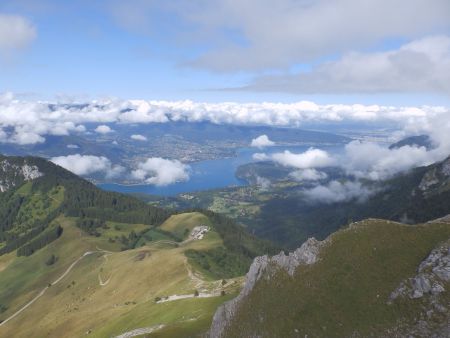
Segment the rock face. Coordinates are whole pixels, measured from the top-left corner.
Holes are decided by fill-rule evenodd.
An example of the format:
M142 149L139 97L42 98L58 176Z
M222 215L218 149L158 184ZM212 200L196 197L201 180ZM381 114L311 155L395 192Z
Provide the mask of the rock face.
M450 282L450 242L448 242L433 250L427 258L419 265L416 276L403 281L398 288L391 293L389 301L390 303L399 297L408 297L412 299L421 298L427 295L436 296L445 291L444 283Z
M12 163L6 159L0 161L0 192L4 192L20 184L25 181L33 180L39 177L43 176L38 167L34 165L30 165L25 161L21 164Z
M449 183L450 179L450 158L446 159L425 173L419 185L419 189L423 192L427 192L430 190L445 186Z
M436 175L436 170L434 169L425 174L421 181L419 185L419 189L422 191L426 191L427 190L431 187L439 183L439 180Z
M237 310L242 299L246 297L251 291L258 280L267 275L270 275L272 271L281 268L285 270L292 276L299 265L308 265L316 263L319 259L320 250L326 243L326 241L318 241L314 238L310 238L299 248L293 252L286 255L282 252L272 257L266 255L255 258L246 276L246 281L244 286L239 295L234 299L225 303L218 308L213 318L211 328L207 336L211 338L219 338L223 336L227 325L232 319Z
M444 292L449 285L450 279L450 241L433 250L429 255L419 266L417 270L417 275L400 283L399 287L391 293L387 304L391 304L398 298L406 298L418 300L422 303L422 310L416 319L415 324L409 325L399 322L397 326L387 332L387 336L398 337L432 337L437 338L446 337L450 337L450 326L449 305L444 296Z

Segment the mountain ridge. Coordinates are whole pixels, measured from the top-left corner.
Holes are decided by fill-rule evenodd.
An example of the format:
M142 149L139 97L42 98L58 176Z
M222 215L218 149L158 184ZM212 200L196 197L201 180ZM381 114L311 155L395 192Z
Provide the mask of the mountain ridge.
M406 337L411 335L444 337L449 330L448 315L450 277L446 274L450 260L445 258L450 248L446 242L450 237L450 224L445 222L413 226L382 220L369 219L353 223L346 228L331 235L323 242L310 240L297 250L308 253L314 259L283 265L287 257L292 257L292 253L287 256L283 253L270 258L266 256L256 258L249 271L246 284L238 297L220 306L216 312L208 335L215 338L245 336L272 337L297 337L312 336L316 337L373 336L387 337L391 336ZM405 281L411 281L411 296L400 298L392 296L404 294L401 287ZM425 266L432 268L435 277L416 276L416 268L420 275ZM345 249L342 243L352 243L352 249ZM362 240L364 245L357 245Z

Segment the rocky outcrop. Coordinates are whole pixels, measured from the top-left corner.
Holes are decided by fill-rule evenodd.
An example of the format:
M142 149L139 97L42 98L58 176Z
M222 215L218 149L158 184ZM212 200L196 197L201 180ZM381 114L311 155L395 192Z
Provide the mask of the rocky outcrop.
M44 175L38 170L40 169L35 165L30 165L25 161L21 164L12 163L6 159L0 161L0 192L4 192L14 187L19 185L25 181L31 181Z
M238 296L232 300L223 304L217 310L213 318L212 324L207 337L214 338L219 338L223 336L227 326L233 318L240 303L252 290L258 280L265 276L270 277L271 273L275 272L280 268L286 270L287 273L292 276L299 265L308 265L316 263L319 259L320 250L326 243L326 241L318 241L314 238L310 238L299 248L287 255L283 252L272 257L266 255L255 258L246 276L246 281L243 288Z
M445 284L450 282L450 243L448 242L433 250L430 254L419 266L417 271L417 275L402 282L401 283L398 288L391 293L389 301L390 303L399 297L407 297L411 299L421 298L427 295L436 296L445 291Z
M427 190L431 187L439 183L439 180L436 175L436 169L434 169L432 170L427 172L423 177L419 185L419 189L422 191L426 191Z
M413 323L399 321L396 326L388 330L386 337L432 337L437 338L446 337L450 337L450 320L449 311L450 305L443 295L450 283L450 241L433 250L425 260L418 267L416 276L401 282L398 288L392 292L387 303L392 304L397 298L404 298L414 300L420 300L421 310Z
M450 158L447 159L435 165L429 170L423 176L418 188L423 192L427 192L434 189L440 188L447 186L450 180Z

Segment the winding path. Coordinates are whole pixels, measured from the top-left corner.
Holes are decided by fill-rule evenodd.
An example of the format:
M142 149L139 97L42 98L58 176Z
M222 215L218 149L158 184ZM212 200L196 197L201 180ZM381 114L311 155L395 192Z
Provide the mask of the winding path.
M30 301L12 315L0 323L0 327L4 325L9 321L13 319L30 306L41 297L43 296L49 287L57 284L66 276L67 276L74 267L80 260L89 255L100 252L105 252L103 251L87 251L70 265L60 277L50 284L50 286L47 286L36 296Z

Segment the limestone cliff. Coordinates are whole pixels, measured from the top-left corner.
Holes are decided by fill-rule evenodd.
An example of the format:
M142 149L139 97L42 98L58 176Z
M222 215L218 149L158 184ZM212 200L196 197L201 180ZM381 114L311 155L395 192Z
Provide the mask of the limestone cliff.
M280 268L284 269L292 276L299 265L308 265L316 263L319 259L320 250L328 241L318 241L314 238L310 238L299 248L287 255L283 252L277 255L270 257L266 255L255 258L246 276L246 281L244 286L239 295L232 300L225 303L216 310L208 337L215 338L219 338L223 336L227 325L232 319L240 303L251 291L258 280L265 276L270 277L271 272L275 271Z

